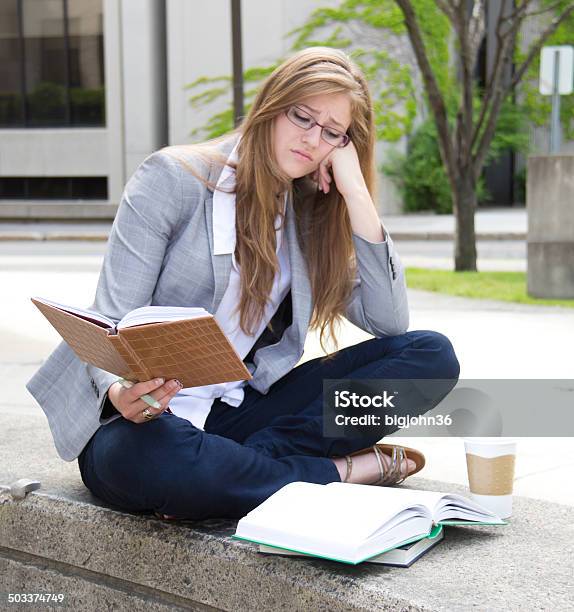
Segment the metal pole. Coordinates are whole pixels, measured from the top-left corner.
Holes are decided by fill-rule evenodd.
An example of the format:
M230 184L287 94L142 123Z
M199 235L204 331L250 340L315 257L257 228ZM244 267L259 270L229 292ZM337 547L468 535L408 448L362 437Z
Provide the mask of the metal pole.
M553 80L552 107L551 123L550 144L550 153L555 154L560 153L561 145L560 105L559 82L560 53L556 50L555 54Z
M244 112L243 83L242 52L241 17L241 0L231 0L232 38L233 79L233 95L234 117L234 126L236 127L241 122Z
M66 107L65 111L66 117L66 125L70 126L73 122L74 116L73 116L71 100L71 56L70 47L69 24L68 0L64 0L63 5L63 22L64 34L65 60L65 72L66 86L65 91Z

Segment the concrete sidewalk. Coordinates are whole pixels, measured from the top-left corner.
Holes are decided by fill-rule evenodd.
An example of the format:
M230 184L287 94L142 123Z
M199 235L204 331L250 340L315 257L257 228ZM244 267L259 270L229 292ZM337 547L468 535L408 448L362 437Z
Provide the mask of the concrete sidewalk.
M57 456L45 416L23 386L60 339L28 299L34 294L77 306L88 306L95 291L102 255L80 242L74 255L43 241L25 255L0 250L0 284L5 288L0 325L0 372L3 382L0 411L0 595L18 592L65 593L64 610L139 609L166 610L395 610L432 611L568 609L574 571L574 544L568 535L574 522L574 458L569 438L523 438L519 440L515 485L514 514L508 527L450 527L443 542L409 570L365 564L353 567L322 560L271 558L258 554L255 545L230 539L236 523L222 520L175 524L117 511L98 500L83 486L76 462L64 462ZM411 329L434 329L451 338L461 364L461 378L572 378L571 347L574 343L574 310L472 300L410 290ZM421 474L406 481L407 487L465 493L467 481L462 442L457 438L412 438L393 436L398 443L417 447L425 453L428 462ZM42 488L20 501L13 500L6 487L21 477L41 480ZM341 348L370 337L349 323L340 330ZM321 355L316 335L309 336L302 361Z
M442 215L422 213L415 213L392 216L386 216L382 219L393 239L404 240L454 240L455 221L454 215ZM475 229L477 240L526 240L527 228L527 213L526 208L500 208L498 209L479 209L475 215Z
M473 300L409 289L411 317L410 329L431 329L442 332L451 339L461 362L461 379L500 378L514 379L573 378L571 348L574 344L574 309L522 305L484 300ZM28 298L34 294L72 305L89 306L94 295L103 253L95 254L90 250L66 254L49 248L49 243L38 243L35 255L0 254L0 284L11 289L4 296L0 326L0 366L5 384L0 405L0 412L15 417L25 413L38 419L36 427L47 427L42 413L24 388L25 382L60 340L59 336L37 311ZM571 476L574 458L570 445L558 439L525 438L521 442L521 451L517 465L517 490L519 494L574 505L574 482ZM424 472L429 478L461 484L467 483L461 440L437 438L420 438L414 441L427 455L429 460ZM340 347L351 345L370 337L350 324L345 324L341 330ZM321 355L317 335L309 335L302 361ZM58 462L54 454L54 469Z
M80 221L36 222L32 221L12 222L0 220L0 241L17 240L55 240L106 241L112 221ZM413 214L383 216L382 221L394 240L453 240L455 221L453 215L442 215L417 213ZM475 215L477 240L526 240L527 216L525 208L480 209Z

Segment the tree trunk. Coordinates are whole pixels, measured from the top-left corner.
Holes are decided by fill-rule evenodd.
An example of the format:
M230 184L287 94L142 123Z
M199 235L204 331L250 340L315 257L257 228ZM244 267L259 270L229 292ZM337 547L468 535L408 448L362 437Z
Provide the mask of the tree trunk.
M456 228L455 233L455 271L477 271L476 262L477 256L475 234L476 187L471 168L462 171L457 180L453 196Z

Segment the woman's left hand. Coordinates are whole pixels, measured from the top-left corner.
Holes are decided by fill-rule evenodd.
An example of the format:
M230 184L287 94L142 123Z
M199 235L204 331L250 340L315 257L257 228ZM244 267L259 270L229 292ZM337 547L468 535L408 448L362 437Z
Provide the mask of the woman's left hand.
M320 162L319 166L313 175L313 180L318 183L319 187L323 192L328 193L331 188L331 184L334 178L336 188L344 198L352 193L367 189L366 184L360 166L357 151L352 141L345 147L339 148L335 148Z

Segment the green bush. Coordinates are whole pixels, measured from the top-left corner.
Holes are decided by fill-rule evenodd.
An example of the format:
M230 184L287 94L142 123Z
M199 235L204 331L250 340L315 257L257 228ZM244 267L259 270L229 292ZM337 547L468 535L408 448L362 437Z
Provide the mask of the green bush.
M35 87L28 95L27 100L29 116L33 118L34 123L48 123L60 121L64 118L65 114L66 100L66 88L62 85L50 82L40 82Z
M438 213L452 213L452 206L450 185L440 157L436 129L433 120L427 120L418 127L410 138L406 155L394 151L389 155L389 159L382 169L385 174L390 177L398 188L403 199L404 209L407 213L422 210L432 210Z
M434 121L430 118L425 121L414 131L409 140L406 154L392 152L381 169L393 182L402 194L405 212L434 211L440 214L452 214L452 201L450 184L440 156L437 131ZM528 133L522 109L511 103L506 103L501 110L495 134L487 156L487 163L495 160L506 150L528 152ZM477 186L477 199L480 203L489 197L484 181L480 179Z
M69 125L66 118L67 96L66 87L60 84L48 82L42 82L37 84L27 97L28 115L31 125ZM76 87L69 89L73 124L86 125L105 125L105 87L90 89ZM13 97L12 99L0 98L0 121L8 123L18 110L15 105L20 102L19 98Z
M70 96L73 113L74 123L86 125L105 125L105 88L103 87L92 89L87 89L78 87L70 89Z
M527 167L525 166L519 170L515 171L514 176L514 189L515 201L525 203L526 201L526 183Z
M20 124L22 120L21 115L21 95L14 93L9 93L5 94L0 94L0 126L7 126L11 127Z

